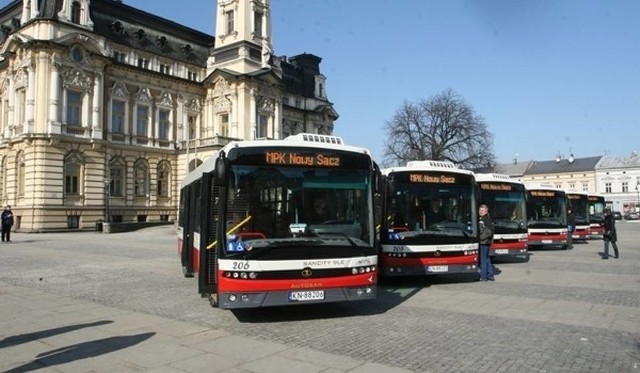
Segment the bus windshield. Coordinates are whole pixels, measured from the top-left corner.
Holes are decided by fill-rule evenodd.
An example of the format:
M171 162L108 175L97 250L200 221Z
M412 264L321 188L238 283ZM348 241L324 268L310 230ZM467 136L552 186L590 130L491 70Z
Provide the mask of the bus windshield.
M504 191L490 191L482 190L482 202L487 204L492 219L496 228L496 232L501 233L517 232L521 231L526 232L526 196L524 190Z
M550 226L566 227L567 223L566 214L566 200L564 196L555 194L553 197L540 197L530 196L527 209L528 221L529 227L542 226L540 225Z
M589 222L589 203L587 195L575 195L574 197L569 199L575 218L576 222L580 223L581 222Z
M227 239L232 243L226 247L228 252L233 252L233 242L253 240L260 240L252 244L254 248L299 245L303 243L318 246L326 245L365 248L373 248L373 222L370 171L348 169L233 165L231 169L227 197L226 222Z
M436 235L440 232L462 236L473 235L472 213L474 206L472 202L475 194L473 186L464 184L448 185L409 183L394 183L393 192L388 194L387 201L387 228L396 232L426 232Z
M590 202L589 209L590 221L594 221L600 222L604 221L604 216L605 202L603 197L589 197Z

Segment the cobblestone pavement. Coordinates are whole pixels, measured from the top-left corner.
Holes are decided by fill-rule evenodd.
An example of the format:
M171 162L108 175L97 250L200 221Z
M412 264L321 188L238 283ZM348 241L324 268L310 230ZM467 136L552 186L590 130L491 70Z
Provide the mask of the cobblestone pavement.
M237 336L306 349L418 372L640 372L640 223L618 222L621 259L601 260L602 240L576 244L573 250L534 250L528 262L496 263L496 282L472 282L452 276L397 280L381 283L378 300L366 302L229 311L211 308L197 293L195 279L183 279L177 254L174 228L167 226L110 235L90 232L55 234L14 234L12 243L0 243L0 286L4 283L91 302L121 310L142 312Z

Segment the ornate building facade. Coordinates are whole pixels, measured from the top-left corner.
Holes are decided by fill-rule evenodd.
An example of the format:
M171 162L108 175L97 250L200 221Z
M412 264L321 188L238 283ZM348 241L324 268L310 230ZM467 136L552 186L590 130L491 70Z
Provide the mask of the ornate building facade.
M170 221L175 218L180 181L187 172L230 141L263 138L281 138L301 132L332 134L334 123L338 116L326 95L326 78L320 71L321 58L311 54L288 57L273 55L270 0L218 0L214 37L113 0L22 0L12 2L0 10L0 202L11 205L17 219L16 228L25 231L44 231L94 228L97 220L106 219L115 222Z

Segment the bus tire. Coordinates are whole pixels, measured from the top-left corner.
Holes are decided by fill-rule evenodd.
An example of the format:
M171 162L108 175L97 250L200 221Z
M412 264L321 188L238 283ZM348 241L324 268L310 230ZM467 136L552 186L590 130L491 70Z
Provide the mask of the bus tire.
M182 266L182 272L184 277L187 278L193 278L194 276L194 272L189 270L187 266Z
M215 293L213 293L208 295L209 302L212 308L217 308L219 304L218 301L218 295Z

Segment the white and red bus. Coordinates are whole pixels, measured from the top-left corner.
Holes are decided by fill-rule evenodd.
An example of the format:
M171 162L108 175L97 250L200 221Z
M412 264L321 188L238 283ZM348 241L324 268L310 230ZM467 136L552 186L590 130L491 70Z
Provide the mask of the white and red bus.
M604 196L597 194L589 193L589 210L590 232L590 236L597 236L601 237L604 233L604 212L606 205Z
M527 189L527 220L529 237L528 239L529 249L540 247L558 247L567 249L568 238L567 219L567 200L565 191L561 189L552 187L538 187L536 188Z
M574 215L575 225L571 233L573 240L582 240L586 241L589 237L590 233L589 197L587 192L573 191L566 191L568 205L571 209Z
M380 257L381 275L388 276L429 275L460 273L468 273L478 275L479 248L477 230L477 188L472 171L458 169L452 162L428 161L410 161L406 166L389 168L382 171L384 176L380 237Z
M490 215L494 223L494 239L490 249L490 254L495 257L515 257L526 256L528 252L528 235L526 215L527 192L523 183L506 175L491 173L476 173L475 178L480 190L480 202L488 206Z
M206 161L187 176L182 184L179 217L182 262L186 274L197 272L199 294L208 298L212 306L229 309L372 299L376 297L377 275L377 245L374 222L374 196L381 179L380 171L367 149L347 145L338 137L313 134L300 134L281 140L260 140L232 142L219 151L217 157Z

